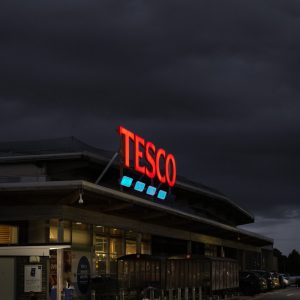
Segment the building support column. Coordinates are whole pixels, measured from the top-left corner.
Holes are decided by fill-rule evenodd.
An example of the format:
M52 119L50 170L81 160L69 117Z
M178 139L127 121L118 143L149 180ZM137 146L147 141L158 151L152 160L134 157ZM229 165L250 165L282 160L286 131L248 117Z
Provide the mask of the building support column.
M192 242L193 241L189 240L187 242L187 256L191 256L192 254Z
M64 273L63 266L63 249L57 249L57 300L60 300L61 298L61 294L63 290L64 286L63 279L63 271ZM58 225L58 229L57 227L58 233L58 243L62 243L64 240L64 230L63 221L61 220L59 220Z
M136 254L141 254L142 250L142 235L141 233L137 233L136 240Z

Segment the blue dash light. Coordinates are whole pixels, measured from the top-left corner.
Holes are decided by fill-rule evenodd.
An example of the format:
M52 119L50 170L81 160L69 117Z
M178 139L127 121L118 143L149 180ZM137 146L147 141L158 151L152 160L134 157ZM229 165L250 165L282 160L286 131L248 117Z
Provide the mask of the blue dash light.
M163 190L159 190L157 197L158 198L162 200L166 200L165 199L167 195L167 192Z
M152 186L148 186L147 191L146 189L146 194L152 196L154 196L156 192L156 188Z
M145 183L138 181L135 183L134 190L141 192L143 191L145 187Z
M120 183L121 185L126 187L130 187L133 181L133 180L132 178L127 176L123 176Z

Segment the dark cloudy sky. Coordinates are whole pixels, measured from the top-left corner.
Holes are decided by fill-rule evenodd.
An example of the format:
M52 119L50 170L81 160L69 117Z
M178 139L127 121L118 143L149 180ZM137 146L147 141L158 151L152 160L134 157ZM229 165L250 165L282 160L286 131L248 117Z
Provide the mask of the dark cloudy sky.
M235 0L156 1L131 0L42 0L31 1L1 0L0 9L0 140L35 139L73 135L91 144L112 150L117 148L118 138L115 129L121 124L177 155L178 173L219 189L236 202L256 215L257 223L247 228L275 238L275 246L286 254L293 248L300 250L299 226L300 132L300 2L292 0Z

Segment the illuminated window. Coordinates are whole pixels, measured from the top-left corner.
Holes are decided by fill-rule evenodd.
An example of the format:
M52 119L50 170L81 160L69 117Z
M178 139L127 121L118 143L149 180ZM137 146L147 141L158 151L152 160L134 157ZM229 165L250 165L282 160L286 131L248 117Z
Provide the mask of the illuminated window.
M90 245L91 239L90 241L90 236L89 225L87 224L82 223L78 222L73 222L72 227L72 244L78 246L76 247L84 248L88 248Z
M18 228L14 226L6 225L0 225L0 244L17 244L18 242Z
M142 241L141 248L141 253L144 254L149 254L150 256L151 252L151 242L149 241Z
M96 263L95 267L97 275L112 274L116 274L117 270L117 258L123 255L122 252L122 247L123 231L117 228L110 228L98 225L99 226L94 226L94 236L95 258Z
M136 246L136 241L134 240L126 240L126 255L135 254L136 254L137 247Z
M150 256L151 252L151 235L149 234L142 234L141 252L143 254L149 254Z
M57 219L51 219L49 222L49 242L52 243L57 243L58 241L58 230L59 220ZM63 242L68 243L72 242L71 241L71 222L69 221L62 221L63 231Z
M132 254L136 254L137 248L136 242L137 238L137 233L133 231L130 230L125 232L126 246L126 255Z

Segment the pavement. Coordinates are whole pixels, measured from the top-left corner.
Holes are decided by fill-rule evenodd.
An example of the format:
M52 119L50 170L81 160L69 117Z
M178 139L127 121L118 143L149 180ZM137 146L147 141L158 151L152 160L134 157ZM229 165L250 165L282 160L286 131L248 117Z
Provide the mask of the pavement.
M240 300L285 300L283 299L292 300L300 300L300 288L294 287L287 287L289 288L274 290L269 292L258 294L252 297L250 296L240 296L239 299Z

